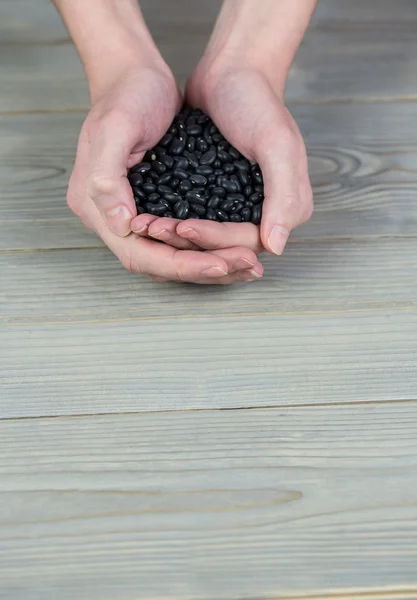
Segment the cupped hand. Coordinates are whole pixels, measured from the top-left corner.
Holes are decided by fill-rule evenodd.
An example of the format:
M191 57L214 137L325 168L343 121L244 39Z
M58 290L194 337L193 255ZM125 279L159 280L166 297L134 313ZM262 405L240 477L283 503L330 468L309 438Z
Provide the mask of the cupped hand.
M206 66L203 60L189 81L187 88L187 99L189 103L200 108L210 116L228 141L249 159L260 164L264 179L265 198L259 239L259 228L250 224L219 223L196 221L191 228L184 222L177 226L176 233L194 243L208 249L218 247L226 240L229 245L245 245L258 253L261 244L269 252L280 255L283 251L291 231L308 220L312 216L313 206L305 145L297 125L285 106L280 94L276 91L265 74L254 68L224 65Z
M68 192L68 203L73 212L79 216L85 225L97 233L129 271L148 275L157 280L177 280L201 283L230 283L236 281L254 279L251 269L261 271L255 254L247 248L220 249L210 252L195 251L188 243L180 249L152 240L143 238L132 231L131 225L136 215L136 207L127 177L128 169L141 160L146 150L154 146L164 134L181 104L181 98L174 80L169 70L159 66L145 67L137 65L122 72L93 99L93 106L81 130L74 169L70 180Z

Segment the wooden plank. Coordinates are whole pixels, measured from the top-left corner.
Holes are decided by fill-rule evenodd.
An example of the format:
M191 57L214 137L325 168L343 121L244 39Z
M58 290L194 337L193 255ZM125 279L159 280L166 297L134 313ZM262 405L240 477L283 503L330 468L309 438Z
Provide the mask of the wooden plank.
M221 316L235 315L288 314L329 311L343 315L350 310L408 308L416 306L417 290L417 240L395 239L371 243L343 242L332 246L328 244L291 244L282 259L265 255L263 260L265 271L263 280L248 286L235 286L227 291L210 292L204 287L179 284L156 285L147 278L134 276L124 270L110 252L99 250L86 250L38 253L0 254L0 270L2 277L0 296L0 323L29 326L60 321L90 323L116 320L120 318L147 319L216 315Z
M288 99L305 102L344 100L399 99L417 96L414 33L417 26L417 17L413 0L379 0L376 12L374 0L321 0L311 27L291 72L288 89ZM30 0L3 0L0 10L0 37L2 46L0 111L33 110L70 110L86 106L88 102L87 89L80 63L49 0L37 0L36 16ZM197 62L205 46L221 1L217 0L201 4L190 0L165 1L156 3L152 0L142 0L143 9L151 30L164 56L172 67L181 87Z
M291 404L344 403L363 401L414 399L417 385L417 308L346 310L345 314L317 311L299 313L275 311L272 303L263 314L255 313L222 315L210 313L200 317L130 318L121 312L116 321L83 323L61 320L43 325L3 326L0 333L0 416L5 417L69 415L113 412L278 406Z
M293 240L314 240L371 237L393 235L414 236L417 229L417 206L414 200L417 193L416 167L417 163L417 105L413 103L398 104L294 106L294 113L305 136L309 154L311 176L315 193L316 213L311 223L293 233ZM85 230L66 207L65 195L83 115L66 114L62 115L36 115L0 118L0 250L41 248L96 247L101 245L94 234Z
M31 597L44 599L67 598L111 599L156 598L206 599L219 598L348 598L417 598L416 550L417 530L417 406L415 402L277 410L215 411L12 421L0 423L0 497L2 509L0 520L0 574L4 596L18 600Z

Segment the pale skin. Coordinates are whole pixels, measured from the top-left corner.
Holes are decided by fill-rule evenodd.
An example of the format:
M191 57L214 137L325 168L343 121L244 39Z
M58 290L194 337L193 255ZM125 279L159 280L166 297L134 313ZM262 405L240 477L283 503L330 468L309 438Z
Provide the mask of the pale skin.
M225 0L207 49L187 84L185 98L188 103L205 111L215 122L227 139L248 158L260 163L265 183L265 201L261 227L246 223L219 223L201 220L180 221L137 214L127 177L128 169L141 160L146 150L157 144L181 106L183 101L171 71L159 53L145 24L137 0L55 0L82 59L89 83L92 107L81 130L76 160L68 191L68 204L85 225L97 233L128 270L147 275L157 281L183 281L204 284L227 284L257 280L264 272L257 256L264 250L277 255L282 254L292 230L310 219L313 207L305 147L299 129L284 104L285 85L289 69L313 13L317 0Z

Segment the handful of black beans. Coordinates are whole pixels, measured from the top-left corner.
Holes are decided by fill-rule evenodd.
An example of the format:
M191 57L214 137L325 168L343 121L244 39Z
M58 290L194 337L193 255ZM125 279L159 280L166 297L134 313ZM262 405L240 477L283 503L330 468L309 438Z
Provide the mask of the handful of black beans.
M133 192L138 214L148 213L153 215L181 219L206 219L223 222L245 222L260 223L264 198L263 178L259 165L249 161L223 137L211 119L198 109L186 107L174 120L170 128L156 147L146 153L143 161L132 168L128 176Z

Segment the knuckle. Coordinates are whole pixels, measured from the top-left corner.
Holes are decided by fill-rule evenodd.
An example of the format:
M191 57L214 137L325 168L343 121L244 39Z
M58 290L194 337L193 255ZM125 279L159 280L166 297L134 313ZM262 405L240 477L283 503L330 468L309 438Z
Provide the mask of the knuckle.
M129 272L135 274L142 274L142 270L141 270L140 266L135 259L131 250L125 250L119 258L119 259L124 268Z
M95 170L88 176L87 181L87 194L93 199L101 195L112 195L116 194L117 190L117 184L114 179L105 174L102 170Z

